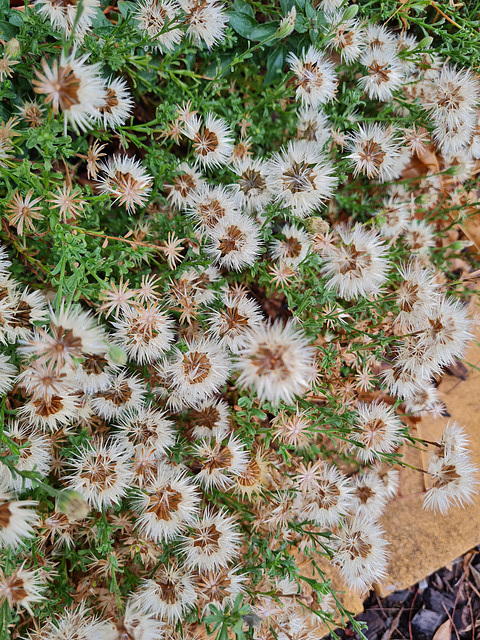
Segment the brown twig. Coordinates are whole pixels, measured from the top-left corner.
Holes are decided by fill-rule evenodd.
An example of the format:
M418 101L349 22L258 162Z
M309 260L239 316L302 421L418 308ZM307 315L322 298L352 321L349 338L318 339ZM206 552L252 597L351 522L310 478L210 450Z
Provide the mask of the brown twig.
M461 640L460 639L457 628L456 627L453 620L453 614L455 610L455 606L452 612L452 614L449 613L443 602L442 601L442 606L451 624L451 626L454 631L457 638L457 640Z
M448 15L443 12L433 0L430 0L430 5L434 7L438 13L439 13L448 21L455 26L460 29L463 29L463 27L459 25L451 19Z
M419 588L417 587L412 603L409 615L408 625L409 635L409 640L413 640L412 625L412 616L413 614L415 601L419 592Z
M96 232L83 229L77 229L87 235L104 238L107 240L119 241L124 242L136 247L140 246L152 248L157 250L161 252L161 248L157 245L143 242L139 241L129 240L126 238L111 236L100 232Z

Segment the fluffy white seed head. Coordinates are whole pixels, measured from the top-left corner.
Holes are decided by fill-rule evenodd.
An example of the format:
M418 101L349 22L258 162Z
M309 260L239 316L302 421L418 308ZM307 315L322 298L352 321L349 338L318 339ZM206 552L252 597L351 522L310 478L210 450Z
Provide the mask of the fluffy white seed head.
M401 277L401 282L396 292L396 300L399 310L398 314L395 321L402 328L408 329L421 328L425 323L427 310L436 303L438 295L437 291L437 287L433 279L433 275L429 270L424 268L418 263L414 261L405 265L401 265L397 268Z
M63 53L60 60L54 60L51 68L44 58L42 62L42 72L35 71L37 78L34 82L34 91L45 96L45 103L51 104L55 115L60 111L64 114L65 132L69 123L76 132L91 130L99 117L99 109L105 104L106 94L103 78L99 75L101 67L100 63L90 65L86 64L88 54L77 58L72 55L67 57Z
M442 297L429 307L426 313L425 329L419 335L418 344L425 349L427 358L431 357L439 364L445 366L464 355L468 343L472 336L470 332L471 324L467 309L463 307L460 301Z
M207 488L214 487L224 492L234 484L235 478L245 471L249 461L248 453L245 449L244 443L235 436L231 436L226 440L220 437L217 439L204 439L194 447L194 453L200 469L196 477L199 483Z
M212 113L208 113L204 120L199 115L193 115L185 124L185 135L192 141L194 154L197 163L202 167L213 168L227 164L231 157L233 150L233 138L231 130L225 120L216 116Z
M104 104L98 108L103 125L106 130L109 127L114 129L123 125L133 112L134 102L127 84L123 78L117 77L108 81L105 86L105 97Z
M376 49L383 52L390 52L395 53L397 49L397 40L393 32L389 31L384 25L371 23L365 26L365 30L364 32L367 50Z
M143 538L157 542L164 542L172 539L184 530L186 525L192 524L195 520L200 505L200 497L197 489L186 475L184 471L166 463L158 463L153 479L145 485L141 494L137 495L133 502L133 507L138 515L135 524Z
M248 331L254 330L260 327L263 321L263 316L260 308L258 304L244 295L238 296L228 292L221 295L221 300L224 306L220 310L211 312L208 317L209 329L209 333L222 344L230 349L233 353L237 353L248 341Z
M291 403L295 396L305 393L315 374L314 355L314 350L300 329L290 322L285 325L278 323L265 325L249 333L248 343L240 352L236 360L236 367L239 372L238 385L254 388L261 400L267 400L277 405L280 401Z
M352 486L348 479L333 465L324 464L315 476L314 487L298 500L300 510L299 517L303 519L310 520L317 526L324 528L331 528L339 524L342 517L350 513L352 504Z
M166 185L167 192L167 197L170 203L177 208L180 209L190 204L191 196L205 184L205 180L200 172L185 162L181 162L177 168L177 174L173 179L171 184Z
M195 438L208 440L212 438L215 440L223 440L230 430L231 426L229 417L230 415L229 406L223 399L212 399L204 401L190 411L189 417L193 424L193 435Z
M221 186L212 186L208 184L203 184L190 194L187 212L192 218L197 225L201 233L208 235L217 223L226 216L239 215L241 207L241 200L235 191Z
M31 605L40 602L45 599L42 593L46 587L42 584L40 570L28 570L24 568L24 564L9 573L0 568L0 603L2 604L6 601L10 609L14 608L19 609L23 608L27 610L30 616L34 616Z
M364 462L371 462L381 454L394 452L402 442L402 425L394 410L385 403L381 402L371 404L359 403L357 410L357 417L351 439L356 442L364 446L362 447L353 446L355 451Z
M30 500L14 500L12 495L0 490L0 547L16 548L20 545L23 539L33 538L34 534L34 525L40 524L36 511L31 508L36 506L37 502Z
M366 68L367 74L359 80L359 84L371 99L375 99L381 101L386 101L390 99L395 91L401 87L404 75L397 56L390 51L387 51L376 48L369 48L362 56L360 60L361 64Z
M338 79L332 63L327 60L322 52L312 45L308 50L304 50L300 58L291 52L287 59L291 69L296 78L296 92L297 100L301 100L303 104L310 106L315 107L330 101L334 98L335 91L337 86Z
M383 530L377 523L371 520L356 518L351 518L339 528L333 540L335 551L333 561L339 566L341 575L348 586L359 593L363 593L369 589L373 583L382 579L386 574L386 564L387 560L386 549L387 543L383 537Z
M323 112L311 107L301 107L298 112L298 119L297 123L298 135L300 139L318 144L318 148L325 146L331 136L331 124L328 118Z
M0 394L3 395L9 391L10 391L13 386L13 382L17 372L16 368L10 361L9 357L4 354L0 354Z
M374 520L380 517L384 512L387 501L387 492L384 484L377 474L371 471L354 476L351 480L353 486L351 498L351 513L358 517L370 520Z
M478 467L471 463L469 453L465 450L454 453L447 453L442 457L431 454L427 468L427 472L431 479L431 485L426 492L423 504L424 508L445 514L451 506L462 506L473 503L473 497L477 493L478 481Z
M442 66L441 71L432 83L432 91L424 101L424 105L430 112L437 124L459 125L467 119L470 114L474 114L480 98L480 84L469 69L458 69L447 64Z
M238 555L241 542L241 537L236 527L236 522L234 517L228 515L222 510L216 512L207 508L191 527L189 532L182 541L182 550L185 556L187 566L202 571L210 571L228 567Z
M71 472L66 478L69 488L79 493L87 502L90 506L99 510L118 504L131 484L133 474L130 462L130 452L117 440L104 441L96 439L91 442L80 447L72 457L70 461Z
M161 458L175 442L176 438L175 424L172 420L167 418L165 413L155 409L151 403L147 405L126 410L120 417L117 427L118 430L115 435L123 441L126 447L130 447L142 444L153 448L156 453L157 458Z
M174 350L174 354L167 366L166 373L172 387L184 400L189 406L194 406L217 393L226 381L230 368L230 361L220 344L206 338L202 338L188 343L186 351Z
M42 626L40 631L42 640L70 640L77 639L86 640L92 638L110 638L112 633L111 629L111 625L108 621L102 620L97 616L92 616L90 610L86 607L85 600L78 605L70 608L58 615L53 619L51 618Z
M197 46L206 45L208 49L211 49L225 39L226 26L228 21L228 16L225 10L225 4L213 0L209 0L205 3L200 0L179 0L179 3L187 15L186 19L187 25L187 34Z
M139 364L151 363L159 359L169 348L174 337L173 326L173 319L169 316L156 303L148 304L144 307L137 307L124 314L120 319L113 323L115 330L113 337L114 341L122 347L129 357Z
M270 250L273 258L281 261L291 267L296 267L303 262L306 257L311 246L311 240L309 234L304 230L293 225L287 225L282 230L282 235L285 239L274 239L271 246Z
M262 211L272 198L272 194L268 187L266 178L267 172L267 163L264 159L247 157L245 158L235 159L231 167L237 177L234 187L237 191L240 206L248 213L252 213L256 211Z
M368 296L377 292L386 279L389 266L386 256L387 248L375 231L364 228L359 222L352 227L340 226L336 229L339 241L324 248L322 272L327 279L326 286L330 289L335 289L341 297L347 300L358 299L359 296Z
M433 226L424 220L413 219L408 222L403 232L403 236L406 244L412 253L422 258L428 256L430 248L435 247L435 236Z
M397 177L401 168L402 159L400 153L400 143L394 130L376 123L358 127L358 131L352 135L349 144L351 152L347 157L353 163L355 176L361 173L371 179L373 178L383 182Z
M206 248L206 252L218 267L236 271L240 271L255 264L261 247L260 229L257 223L247 215L241 214L230 214L222 218L209 232L210 242Z
M176 623L194 605L197 598L191 574L172 565L168 566L162 565L156 572L153 579L144 579L132 598L132 603L139 611L149 613L168 623Z
M126 206L128 213L134 213L137 207L143 207L147 203L152 189L153 179L143 166L140 160L124 155L116 155L111 157L104 163L100 163L100 168L103 174L102 178L98 181L97 185L100 193L109 195L113 197L113 201Z
M274 154L268 165L267 174L267 184L270 190L275 196L276 201L282 208L289 209L292 214L301 218L311 214L327 201L332 196L337 180L333 173L333 167L322 153L320 145L313 145L305 140L289 141L286 148L279 152Z
M48 330L37 327L34 331L32 337L20 340L19 352L27 358L36 357L40 363L52 361L58 370L67 365L74 370L76 359L81 359L85 354L104 355L106 348L105 333L90 313L83 310L79 305L69 306L62 305L59 312L49 311L50 319L50 326Z
M374 215L381 216L384 220L380 228L380 233L385 237L391 238L401 233L405 228L410 218L411 206L408 197L391 197L383 199L382 208Z
M345 20L343 13L340 11L330 14L328 18L330 35L329 46L339 52L343 61L348 64L358 59L364 50L366 44L364 31L358 20L352 19Z
M143 0L138 6L135 16L138 22L138 26L145 36L150 38L154 50L158 50L162 52L172 51L178 43L182 40L183 32L179 27L179 20L180 8L175 0Z
M110 385L105 390L97 392L96 396L92 400L92 409L98 415L107 420L118 418L130 410L139 410L143 404L146 391L143 381L137 376L129 376L126 371L122 371L114 377Z
M42 16L44 20L48 20L56 31L63 32L67 38L71 35L73 28L75 33L75 39L82 41L86 33L92 29L92 21L95 17L97 9L100 8L100 0L83 0L81 7L81 13L79 13L80 5L75 2L71 2L68 0L35 0L35 5L38 9L38 13Z

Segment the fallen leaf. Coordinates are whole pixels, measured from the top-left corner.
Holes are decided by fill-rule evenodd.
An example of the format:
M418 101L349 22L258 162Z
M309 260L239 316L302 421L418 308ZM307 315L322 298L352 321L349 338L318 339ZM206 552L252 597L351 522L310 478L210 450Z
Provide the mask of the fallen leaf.
M450 640L451 636L451 621L447 620L438 628L434 635L432 640Z
M404 610L404 607L402 607L395 618L392 622L390 628L385 631L380 640L390 640L391 637L393 633L397 628L400 618Z
M460 360L456 360L456 361L452 363L447 367L446 366L446 371L451 375L465 381L467 378L469 370Z
M471 562L476 555L477 555L477 551L475 550L470 550L464 557L462 563L463 570L467 575L468 578Z
M480 573L474 566L470 565L470 572L478 589L480 589Z
M427 147L424 151L417 152L417 156L422 163L430 170L436 173L440 171L439 163L438 158L432 150L431 147Z

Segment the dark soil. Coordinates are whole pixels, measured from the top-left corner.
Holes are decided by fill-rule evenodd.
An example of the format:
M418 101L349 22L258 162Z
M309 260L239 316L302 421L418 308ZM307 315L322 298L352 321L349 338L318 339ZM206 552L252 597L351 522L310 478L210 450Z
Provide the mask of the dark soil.
M373 591L364 603L365 611L357 616L357 620L365 622L368 626L363 632L369 640L431 640L444 622L450 620L450 629L442 629L434 640L480 640L480 546L456 560L449 568L443 568L409 589L396 592L381 600ZM343 640L360 639L359 635L350 626L343 630L337 630L337 636ZM326 640L332 640L333 636L329 635Z

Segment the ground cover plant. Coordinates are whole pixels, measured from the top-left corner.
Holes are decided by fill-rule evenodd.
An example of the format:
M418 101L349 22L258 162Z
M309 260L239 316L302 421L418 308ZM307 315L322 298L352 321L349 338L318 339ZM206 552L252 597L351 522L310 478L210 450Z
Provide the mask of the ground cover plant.
M475 245L464 232L477 210L475 179L480 164L478 3L392 2L343 3L337 0L221 3L215 0L148 0L107 4L98 0L37 0L31 4L1 2L0 186L2 223L0 265L1 414L0 443L0 619L3 637L54 640L199 638L314 639L351 618L319 564L326 559L338 568L347 586L363 593L385 575L389 549L378 520L397 490L402 445L430 449L424 507L440 512L471 501L477 482L464 427L451 422L440 442L420 442L409 429L421 413L444 411L435 384L443 370L462 358L473 333L472 288L479 271Z

